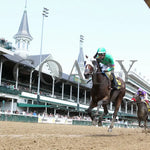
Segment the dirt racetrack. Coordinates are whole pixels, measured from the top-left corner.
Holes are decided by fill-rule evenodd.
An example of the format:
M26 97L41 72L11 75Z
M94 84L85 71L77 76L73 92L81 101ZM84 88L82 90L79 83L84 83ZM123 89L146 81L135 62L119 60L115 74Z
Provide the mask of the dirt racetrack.
M30 123L8 122L0 122L0 150L150 150L150 133L145 134L141 128L132 129L130 128L114 128L112 132L110 133L107 132L107 128L90 126L82 126L66 125L46 124Z

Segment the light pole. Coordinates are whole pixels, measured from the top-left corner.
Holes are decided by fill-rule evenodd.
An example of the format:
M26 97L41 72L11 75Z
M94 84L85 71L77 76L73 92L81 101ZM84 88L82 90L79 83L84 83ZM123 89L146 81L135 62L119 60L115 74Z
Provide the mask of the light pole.
M38 78L38 82L37 95L37 102L39 102L40 96L40 67L41 63L42 51L43 38L43 34L44 22L44 17L48 17L48 13L49 9L45 8L43 8L43 12L42 13L43 17L42 22L42 28L41 37L41 41L40 54L39 67Z

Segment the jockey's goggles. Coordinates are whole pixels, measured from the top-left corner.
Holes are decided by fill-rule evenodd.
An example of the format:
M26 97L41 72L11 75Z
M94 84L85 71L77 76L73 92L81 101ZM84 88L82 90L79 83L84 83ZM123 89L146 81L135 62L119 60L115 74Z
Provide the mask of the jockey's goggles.
M98 53L99 56L105 56L105 53Z

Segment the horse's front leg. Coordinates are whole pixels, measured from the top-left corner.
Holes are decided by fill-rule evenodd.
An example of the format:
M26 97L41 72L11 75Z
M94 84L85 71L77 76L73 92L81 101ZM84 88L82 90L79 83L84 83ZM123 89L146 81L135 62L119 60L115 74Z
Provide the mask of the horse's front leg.
M138 120L139 126L140 128L141 126L141 120L140 119Z
M108 114L108 112L107 105L105 104L103 104L104 112L99 118L98 122L98 126L102 126L102 121L104 116Z
M122 97L118 97L116 103L117 101L115 108L115 110L113 114L113 118L110 126L108 130L110 132L111 132L114 125L114 123L116 119L117 114L122 101Z
M92 113L92 109L97 106L95 104L95 102L94 104L92 100L90 104L90 105L86 111L87 113L90 117L92 121L93 121L95 117Z
M92 109L94 108L90 107L86 110L85 110L90 117L93 122L94 116L92 114Z
M88 109L86 111L91 118L92 119L92 123L93 125L97 125L98 120L99 118L98 119L99 115L99 109L101 106L103 102L103 100L101 101L99 101L96 105L95 102L94 104L92 100ZM96 107L97 104L97 109L97 110L95 114L92 114L92 110L95 106Z
M103 102L104 101L99 101L97 105L97 110L94 116L93 123L93 125L97 125L97 121L98 122L98 126L101 126L101 124L99 124L99 118L101 118L100 113L99 115L99 110Z
M107 106L108 102L107 98L109 97L106 97L106 98L98 102L97 110L96 115L99 116L99 109L101 105L103 106L104 110L103 114L98 118L99 119L94 121L98 121L98 126L102 126L102 124L103 116L107 114L108 112Z
M147 120L145 120L144 123L144 129L146 133L147 124Z

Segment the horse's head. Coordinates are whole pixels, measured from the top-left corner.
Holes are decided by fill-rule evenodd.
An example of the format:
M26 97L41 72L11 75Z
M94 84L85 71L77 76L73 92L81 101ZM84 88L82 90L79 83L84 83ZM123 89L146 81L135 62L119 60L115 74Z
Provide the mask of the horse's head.
M134 94L132 99L130 100L133 100L138 103L139 102L141 102L141 98L138 94Z
M87 60L85 62L85 66L84 75L86 79L89 79L89 76L90 78L95 70L95 60L89 60L87 57Z

